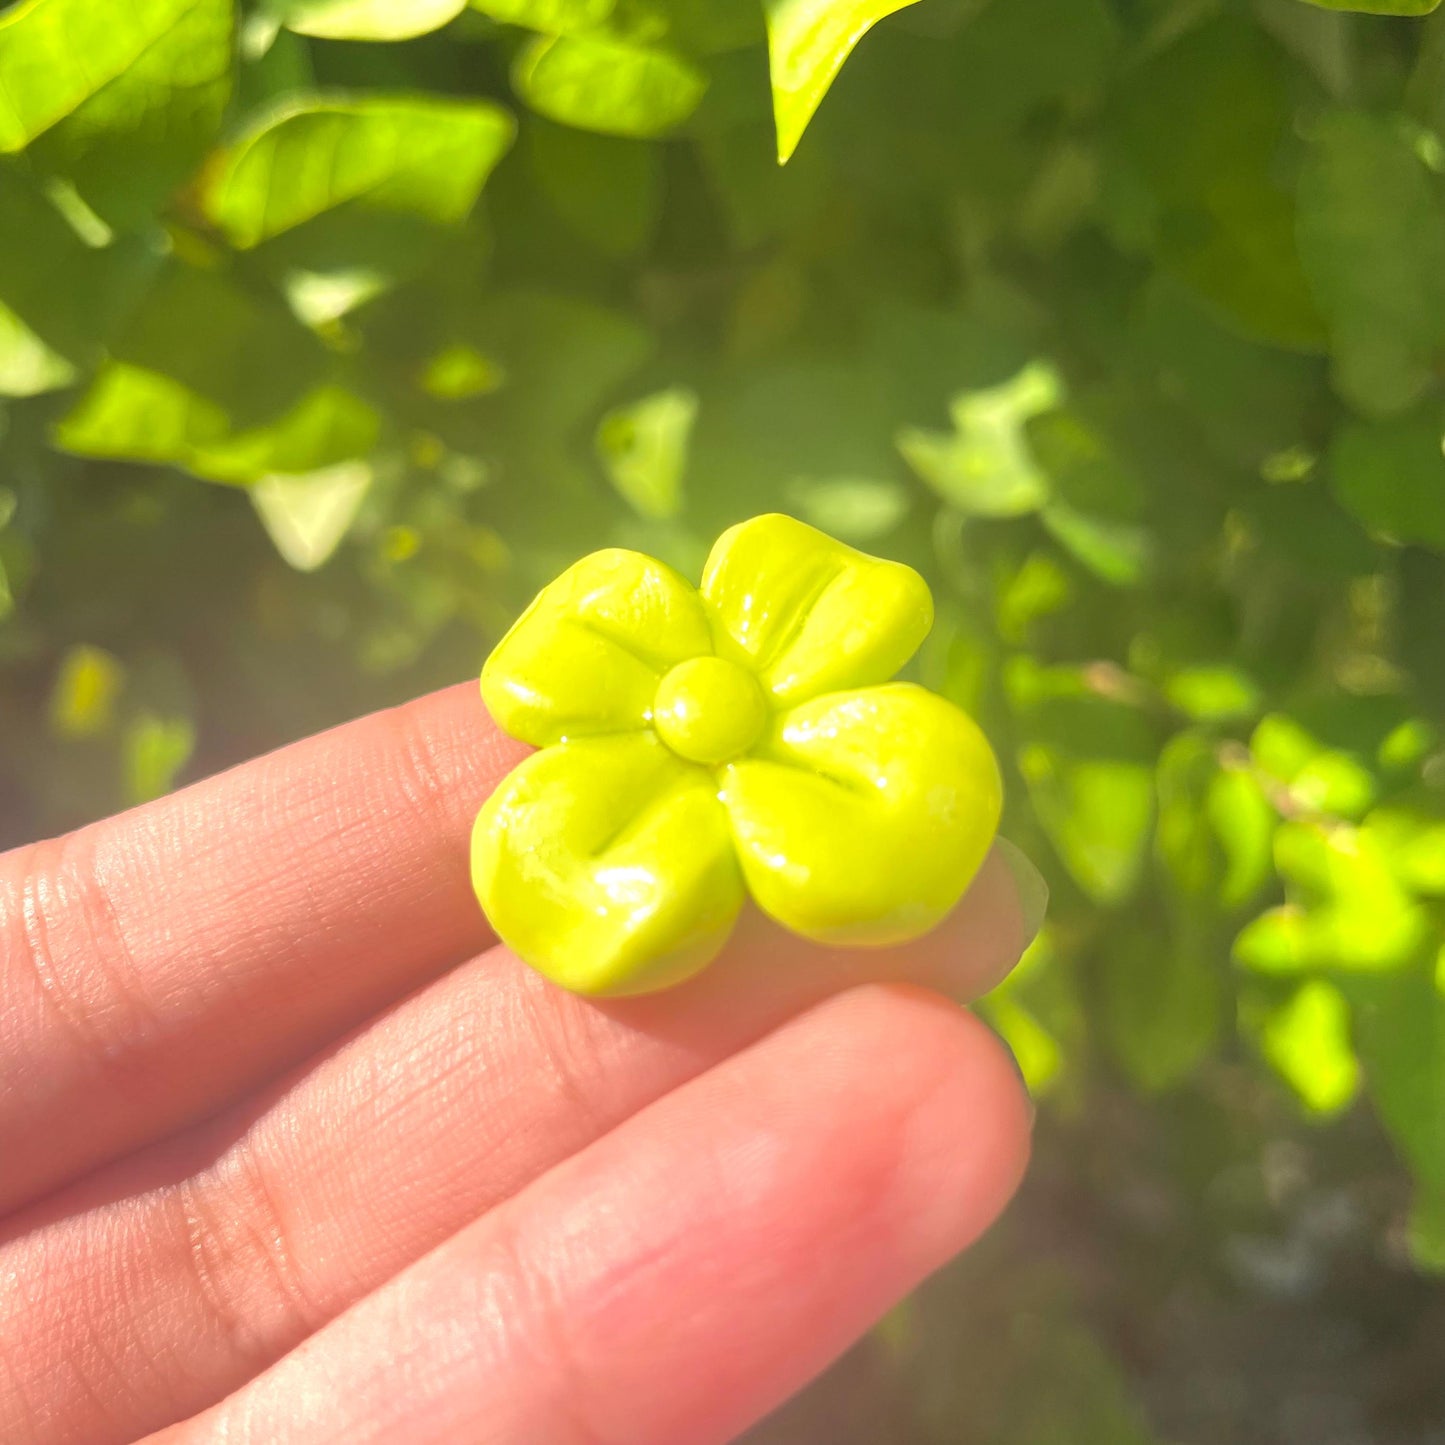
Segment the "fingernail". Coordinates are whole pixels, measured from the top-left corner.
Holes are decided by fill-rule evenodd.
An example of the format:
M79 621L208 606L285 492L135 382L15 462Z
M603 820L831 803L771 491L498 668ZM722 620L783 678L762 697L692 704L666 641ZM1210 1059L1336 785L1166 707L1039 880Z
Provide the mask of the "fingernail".
M1031 944L1038 935L1046 914L1049 892L1048 884L1037 868L1016 845L1000 837L995 840L994 846L1014 879L1024 934L1024 946Z

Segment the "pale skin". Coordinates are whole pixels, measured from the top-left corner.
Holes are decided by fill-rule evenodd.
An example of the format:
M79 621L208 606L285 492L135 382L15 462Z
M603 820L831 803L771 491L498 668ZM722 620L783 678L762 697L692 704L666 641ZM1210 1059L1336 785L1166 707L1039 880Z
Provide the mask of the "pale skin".
M489 788L528 751L492 728L468 685L336 729L78 833L0 855L0 1438L12 1445L214 1445L707 1445L732 1439L818 1373L921 1279L971 1243L1002 1209L1026 1166L1030 1111L1006 1052L960 1004L1002 978L1023 948L1024 923L1008 868L992 855L955 913L932 935L904 948L827 952L746 915L723 957L698 979L662 995L604 1004L547 985L490 938L467 881L467 832Z

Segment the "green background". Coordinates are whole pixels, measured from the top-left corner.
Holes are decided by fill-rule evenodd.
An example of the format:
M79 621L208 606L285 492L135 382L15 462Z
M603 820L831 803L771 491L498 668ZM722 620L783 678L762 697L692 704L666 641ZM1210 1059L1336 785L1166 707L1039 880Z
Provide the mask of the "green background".
M724 524L776 508L924 571L940 607L918 674L981 718L1008 777L1006 832L1042 864L1054 892L1047 932L984 1012L1012 1046L1041 1106L1036 1164L1018 1205L978 1252L923 1290L757 1440L1086 1445L1155 1441L1385 1445L1445 1440L1445 929L1445 23L1272 0L926 0L908 5L767 0L778 128L762 10L740 0L279 0L235 10L230 0L28 0L0 17L0 847L68 827L361 711L473 673L510 615L569 560L607 542L643 548L692 573ZM881 16L801 130L845 52L835 35Z

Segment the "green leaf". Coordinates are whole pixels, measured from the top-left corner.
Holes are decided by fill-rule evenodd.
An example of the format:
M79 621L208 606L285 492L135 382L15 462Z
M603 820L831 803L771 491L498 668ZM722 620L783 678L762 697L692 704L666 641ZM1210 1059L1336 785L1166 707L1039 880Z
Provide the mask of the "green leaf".
M1390 980L1387 986L1365 1001L1358 1013L1359 1045L1374 1105L1424 1191L1437 1193L1445 1189L1445 993L1428 973L1411 972Z
M684 388L671 388L609 412L600 422L596 437L597 454L616 490L640 516L660 519L675 516L682 506L682 485L690 436L698 406L697 394Z
M768 35L769 60L779 163L787 163L814 113L854 46L876 22L908 5L912 0L762 0Z
M228 425L223 409L201 399L177 382L152 372L114 362L105 364L75 406L56 423L54 438L57 446L80 455L184 465L200 447L224 436Z
M125 680L125 668L111 653L92 645L82 644L69 648L62 659L50 700L50 725L60 737L75 739L90 738L106 732L113 723L116 702Z
M373 480L372 467L365 461L348 461L303 474L270 474L257 481L250 490L251 501L282 558L299 571L313 571L325 563L340 544L364 502Z
M1296 249L1294 200L1277 177L1278 153L1289 135L1295 112L1284 55L1262 30L1232 12L1190 30L1138 68L1118 89L1113 108L1112 185L1134 196L1139 237L1168 272L1244 333L1287 346L1314 347L1321 341L1321 326Z
M1210 1053L1218 1036L1223 1016L1223 984L1204 940L1183 936L1163 937L1155 930L1131 929L1111 939L1103 970L1101 998L1106 1036L1116 1059L1138 1088L1153 1093L1179 1085Z
M1250 749L1261 770L1287 787L1292 805L1302 810L1355 819L1363 816L1375 799L1378 783L1362 758L1348 750L1329 748L1292 716L1273 712L1261 720L1251 738Z
M122 744L122 764L125 795L128 803L135 805L160 797L172 789L176 776L189 760L194 750L196 739L195 725L188 717L158 713L148 709L142 711L127 725Z
M218 134L232 86L234 36L233 0L191 0L133 62L34 142L30 154L44 168L67 177L89 206L115 229L136 229L148 222L181 183L191 175Z
M708 85L705 75L685 60L666 51L595 35L575 36L538 36L518 54L511 75L516 92L539 114L565 125L615 136L652 137L671 131L695 111Z
M1327 1117L1347 1107L1359 1089L1360 1067L1351 1041L1350 1010L1346 998L1335 986L1321 979L1303 984L1284 1005L1263 1020L1259 1041L1265 1057L1290 1085L1309 1112Z
M1372 532L1399 543L1418 543L1445 552L1445 430L1438 410L1433 406L1415 415L1370 422L1347 422L1336 435L1329 454L1330 483L1336 498Z
M1245 967L1262 973L1288 973L1324 968L1376 974L1404 967L1415 958L1428 936L1428 918L1392 870L1391 860L1377 833L1343 824L1292 821L1282 824L1274 834L1275 865L1289 886L1290 904L1262 915L1244 929L1234 943L1235 958Z
M97 7L88 0L29 0L0 15L0 73L6 81L0 93L0 152L17 151L64 119L157 50L179 67L181 84L187 84L188 63L193 57L186 46L174 50L169 43L175 32L185 32L198 13L214 7L211 0L129 0L125 5Z
M563 221L609 256L632 256L646 245L656 226L663 201L660 157L656 147L626 139L596 134L535 119L524 131L525 153L538 189Z
M1171 674L1164 686L1164 692L1170 704L1192 718L1203 721L1225 721L1251 717L1258 712L1261 699L1261 688L1248 674L1236 667L1224 663L1181 668Z
M245 425L278 412L321 381L330 361L324 348L270 289L222 272L173 263L164 266L109 347L112 357L131 366L168 375L198 396L224 409L233 424Z
M1394 413L1411 405L1430 382L1435 362L1445 344L1445 219L1434 181L1399 126L1381 117L1357 112L1333 112L1317 122L1299 184L1298 242L1314 296L1330 327L1335 385L1346 400L1367 414Z
M1272 873L1272 836L1277 818L1256 778L1248 768L1221 760L1217 743L1201 732L1184 732L1171 739L1160 755L1157 772L1158 822L1156 849L1181 897L1205 901L1225 910L1240 907L1258 893Z
M259 120L221 156L207 177L202 200L208 216L240 248L252 247L349 201L376 210L417 215L440 224L457 224L469 213L486 178L511 143L516 125L505 111L490 102L455 100L434 95L370 95L293 100Z
M265 0L265 9L293 32L324 38L378 41L407 39L439 29L466 8L467 0Z
M897 482L861 477L838 477L825 479L798 479L788 489L787 498L796 513L812 525L842 540L857 544L873 541L893 531L902 521L911 506L908 494Z
M49 347L17 316L0 303L0 395L30 396L67 386L77 377L76 367Z
M906 427L896 435L899 451L917 474L946 501L969 514L994 517L1018 516L1037 510L1050 496L1049 479L1033 454L1025 426L1030 419L1057 407L1062 397L1062 381L1048 362L1034 361L1002 385L959 394L950 405L955 431L947 434Z
M1111 906L1124 902L1138 886L1147 853L1154 813L1153 738L1147 723L1134 708L1093 692L1084 673L1064 668L1041 668L1030 658L1016 657L1007 666L1006 685L1013 705L1018 739L1017 762L1038 820L1078 886L1096 902Z
M470 0L471 6L494 20L553 35L596 29L604 25L614 11L615 0Z
M56 445L76 454L175 465L209 480L245 485L273 472L304 473L367 454L375 444L379 419L367 404L336 386L322 386L303 397L290 410L269 423L241 430L233 429L224 411L166 376L122 363L108 362L76 404L55 426Z
M0 300L45 346L78 367L90 364L160 264L162 255L146 241L129 239L98 247L83 239L31 177L15 166L0 166Z
M1327 10L1391 16L1419 16L1431 13L1438 7L1440 0L1308 0L1309 3Z

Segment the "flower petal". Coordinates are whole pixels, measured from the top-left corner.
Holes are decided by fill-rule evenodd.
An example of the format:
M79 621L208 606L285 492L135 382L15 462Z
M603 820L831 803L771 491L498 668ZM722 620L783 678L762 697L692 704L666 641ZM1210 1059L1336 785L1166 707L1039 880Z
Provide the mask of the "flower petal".
M508 775L483 806L472 834L472 885L498 935L523 959L564 987L588 994L633 994L674 984L707 964L726 940L745 894L726 819L711 774L676 758L648 731L564 742L533 755Z
M642 554L613 548L584 557L542 590L488 657L481 674L482 696L498 725L511 736L541 747L567 738L623 731L645 726L660 677L676 663L712 651L708 620L695 588L672 569Z
M887 681L910 658L932 626L933 610L930 591L920 575L906 565L865 555L790 517L770 513L726 530L714 545L703 574L701 594L734 646L741 649L777 702L790 706L829 691Z
M893 943L923 934L953 908L989 850L1001 808L1001 785L996 761L982 733L964 713L942 698L912 684L896 683L812 700L779 716L772 737L751 756L725 768L721 788L748 888L762 910L798 934L825 942Z

